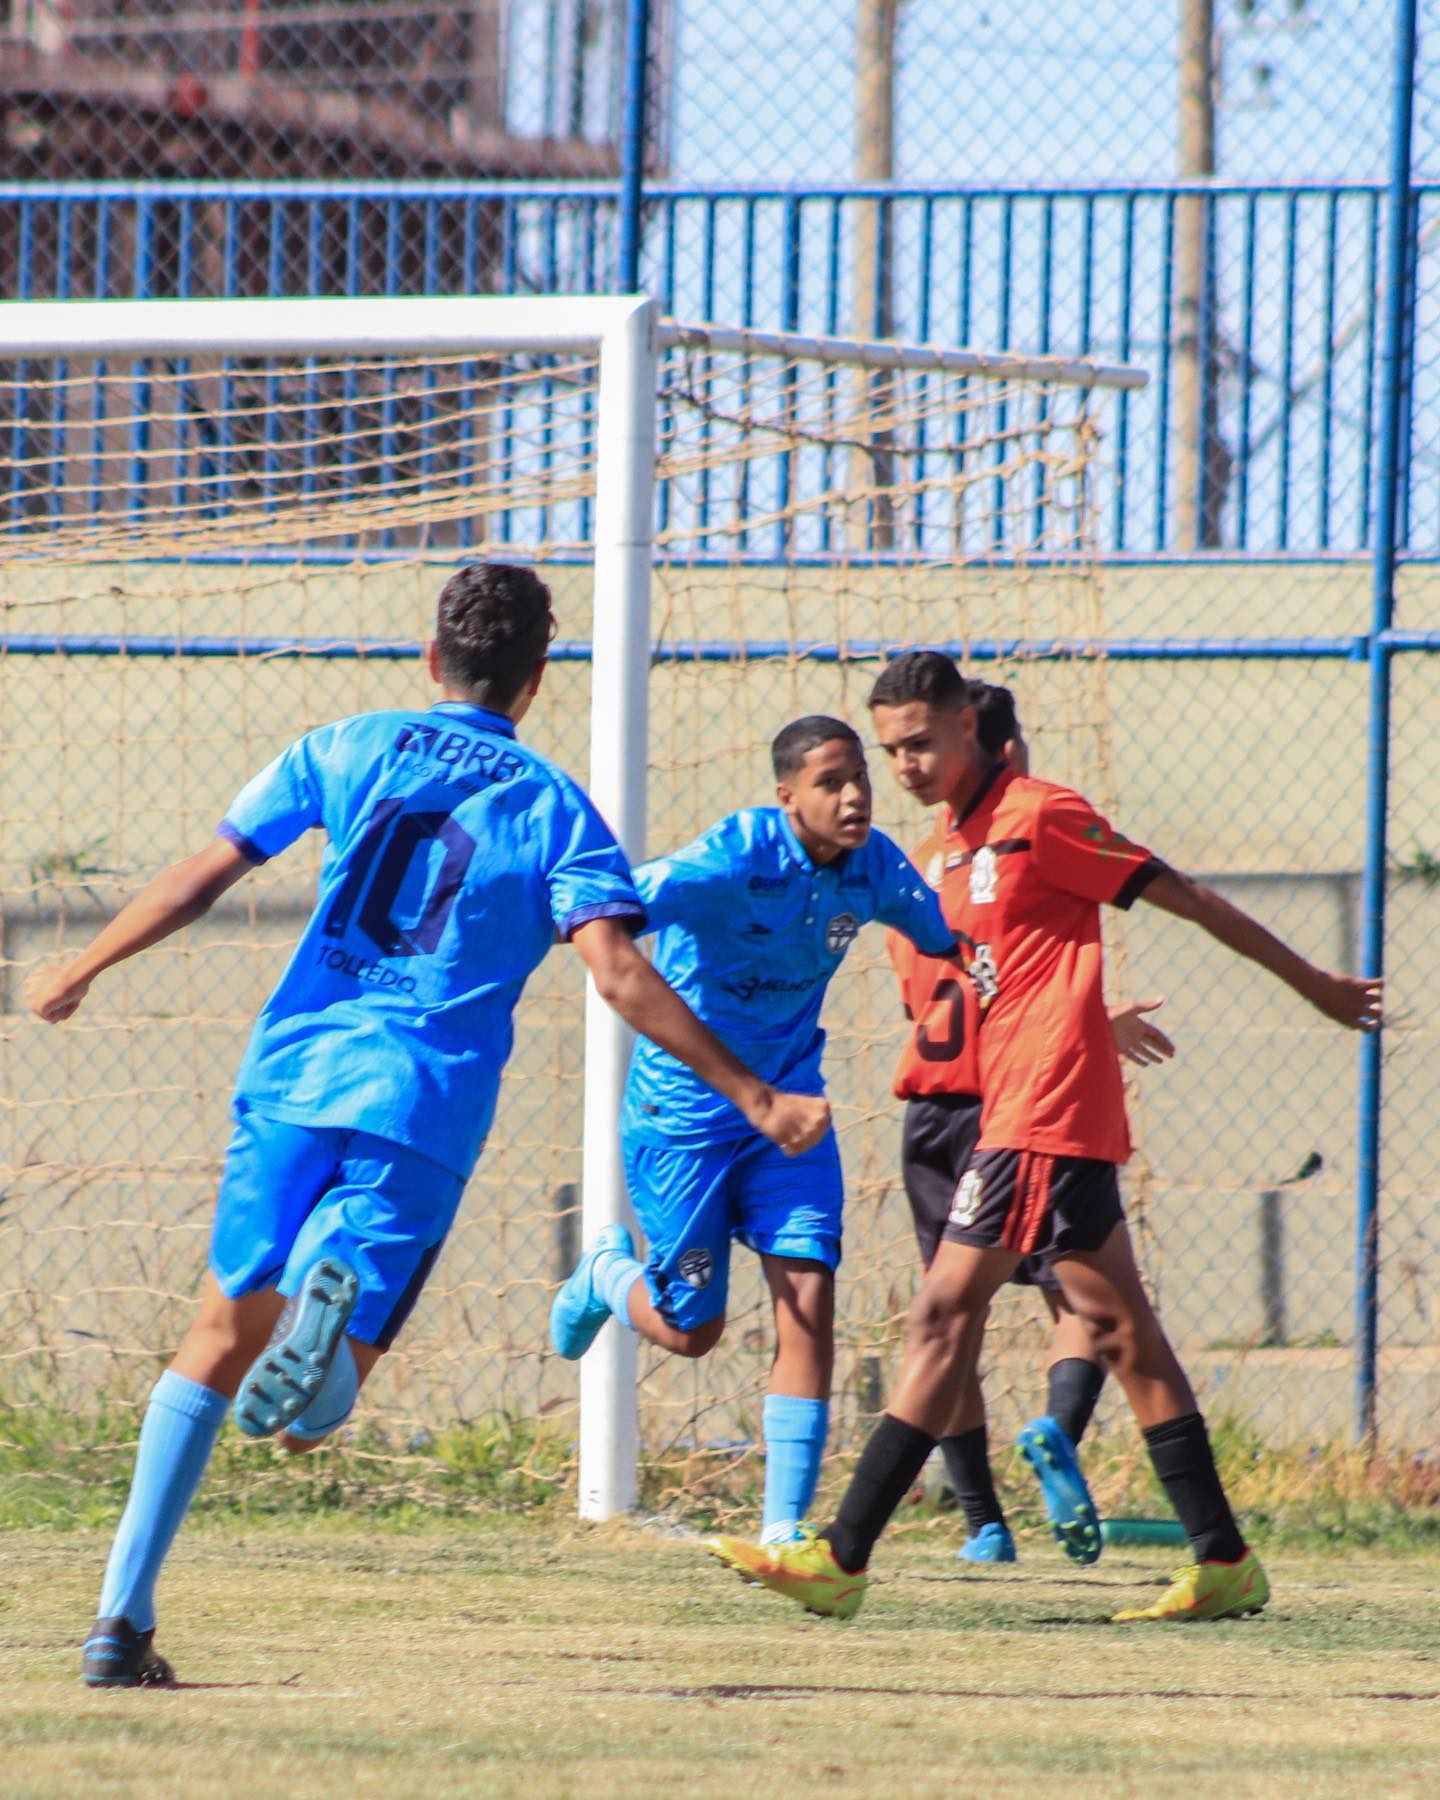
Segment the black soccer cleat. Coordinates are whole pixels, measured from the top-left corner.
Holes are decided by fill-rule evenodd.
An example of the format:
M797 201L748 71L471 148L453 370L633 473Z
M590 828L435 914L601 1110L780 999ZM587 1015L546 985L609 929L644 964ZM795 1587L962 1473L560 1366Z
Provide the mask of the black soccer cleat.
M98 1618L82 1649L82 1680L86 1686L97 1687L174 1686L175 1678L171 1664L153 1648L154 1628L139 1632L124 1617Z
M235 1420L241 1430L255 1439L275 1435L300 1416L319 1392L358 1299L358 1278L347 1263L329 1256L311 1266L296 1293L288 1299L265 1350L244 1377L235 1400Z

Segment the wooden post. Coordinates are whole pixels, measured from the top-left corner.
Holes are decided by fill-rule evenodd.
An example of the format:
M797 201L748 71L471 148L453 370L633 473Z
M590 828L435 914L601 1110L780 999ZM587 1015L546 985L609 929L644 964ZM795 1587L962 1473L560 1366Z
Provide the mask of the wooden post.
M1176 207L1174 351L1175 413L1178 448L1176 460L1175 549L1217 547L1230 460L1218 433L1213 229L1207 195L1181 195ZM1216 172L1215 115L1214 0L1181 0L1178 115L1178 173L1182 178L1211 176Z
M891 182L895 174L895 42L900 0L856 0L855 178L864 183ZM855 238L852 332L859 339L882 339L893 334L891 273L882 202L862 199L858 204ZM893 478L893 461L884 433L872 435L870 446L852 451L850 487L857 493L887 486ZM894 546L893 503L887 494L878 494L868 516L860 512L849 521L848 537L857 548L884 549ZM861 371L855 377L857 401L874 403L884 392L888 377Z

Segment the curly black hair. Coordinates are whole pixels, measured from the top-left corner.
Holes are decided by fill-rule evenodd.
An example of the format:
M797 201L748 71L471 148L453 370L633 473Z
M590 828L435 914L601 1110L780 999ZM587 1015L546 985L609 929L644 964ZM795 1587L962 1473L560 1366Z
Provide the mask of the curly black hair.
M471 694L479 703L506 708L521 692L545 656L555 626L550 589L531 568L499 563L476 563L463 566L448 578L439 596L435 637L440 673L447 686Z

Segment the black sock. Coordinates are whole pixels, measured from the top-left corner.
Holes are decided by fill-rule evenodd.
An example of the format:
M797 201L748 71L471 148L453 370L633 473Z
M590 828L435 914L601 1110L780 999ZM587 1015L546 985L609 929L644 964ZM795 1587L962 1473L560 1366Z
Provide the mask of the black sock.
M1048 1371L1048 1391L1047 1410L1073 1444L1078 1446L1091 1419L1105 1380L1105 1373L1101 1365L1083 1358L1069 1357L1052 1364Z
M828 1541L837 1563L848 1573L858 1573L866 1567L872 1549L894 1512L918 1478L937 1439L887 1413L881 1417L863 1451L834 1522L820 1534Z
M987 1524L1004 1522L1004 1514L997 1497L988 1456L988 1433L984 1424L972 1430L941 1438L939 1442L951 1486L964 1513L970 1534L975 1535Z
M1236 1562L1243 1556L1246 1548L1220 1482L1203 1417L1196 1411L1143 1430L1153 1466L1189 1539L1197 1561Z

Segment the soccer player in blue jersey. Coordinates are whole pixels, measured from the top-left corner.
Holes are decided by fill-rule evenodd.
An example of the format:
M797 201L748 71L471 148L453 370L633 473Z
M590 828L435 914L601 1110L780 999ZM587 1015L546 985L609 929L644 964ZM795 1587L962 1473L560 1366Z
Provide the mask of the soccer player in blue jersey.
M83 1678L93 1686L161 1685L174 1675L153 1647L155 1583L233 1397L242 1429L303 1451L345 1421L360 1386L404 1322L436 1260L490 1126L512 1037L512 1014L527 978L557 938L575 943L606 1001L725 1096L763 1139L792 1154L809 1150L829 1128L824 1099L779 1093L743 1066L662 981L631 941L646 916L622 851L582 790L514 735L539 687L553 625L549 589L531 570L479 563L458 571L444 584L429 665L445 696L433 706L365 714L308 732L246 786L227 811L210 846L157 876L68 964L31 975L25 998L51 1024L70 1017L100 973L199 918L243 875L315 828L327 835L316 906L280 982L260 1013L243 1060L198 1316L149 1399L129 1498L106 1569L97 1622L84 1649Z
M706 1087L663 1045L642 1038L632 1059L620 1126L629 1190L649 1247L643 1265L624 1226L608 1226L558 1294L552 1312L552 1340L559 1354L578 1359L612 1314L653 1343L684 1356L701 1357L716 1345L724 1329L732 1238L759 1253L775 1309L776 1348L762 1421L766 1450L763 1531L767 1543L794 1539L811 1503L826 1439L833 1358L834 1275L841 1253L842 1173L833 1133L794 1161L785 1162L731 1103ZM728 1046L786 1093L820 1095L825 1035L817 1022L825 990L863 924L876 919L900 929L923 952L939 956L956 948L935 896L897 845L871 828L872 789L858 734L838 719L812 715L785 726L771 746L779 806L737 811L673 855L643 864L634 876L658 941L654 965Z

